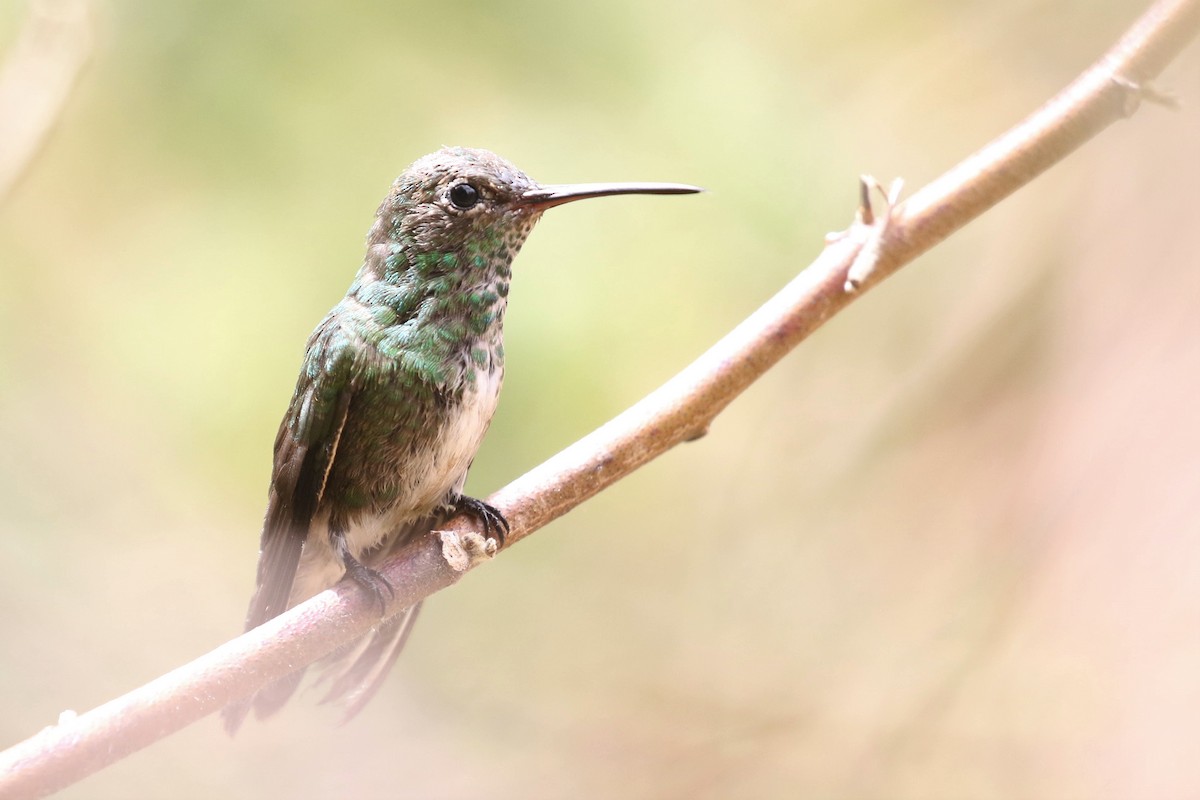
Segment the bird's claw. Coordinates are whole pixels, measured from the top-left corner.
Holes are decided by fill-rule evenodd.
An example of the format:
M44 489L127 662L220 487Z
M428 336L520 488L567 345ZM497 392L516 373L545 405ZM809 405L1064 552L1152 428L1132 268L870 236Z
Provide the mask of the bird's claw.
M469 514L481 522L486 536L496 539L502 548L510 531L510 525L502 513L494 506L478 499L462 495L449 505L454 514L465 513Z
M388 580L379 572L356 561L347 562L345 575L373 596L380 608L381 613L386 613L388 604L394 599L395 593L394 589Z

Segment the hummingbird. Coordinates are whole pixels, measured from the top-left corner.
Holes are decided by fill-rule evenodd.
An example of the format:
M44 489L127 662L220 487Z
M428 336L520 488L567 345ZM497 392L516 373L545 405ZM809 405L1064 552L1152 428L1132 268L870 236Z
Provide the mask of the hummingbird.
M510 527L499 509L462 493L468 472L496 410L504 374L503 325L514 257L544 210L581 199L624 194L683 194L703 191L696 186L668 183L539 184L501 157L482 149L448 147L418 159L395 180L367 235L365 259L344 298L324 317L308 340L296 388L275 439L273 468L260 545L256 588L248 608L246 631L347 578L385 607L394 589L375 567L403 545L457 513L470 514L501 546ZM382 620L360 642L326 659L323 676L332 683L326 698L345 704L347 720L356 714L377 690L407 639L420 604ZM303 676L303 668L224 710L225 727L232 736L252 707L261 719L279 710L294 693Z

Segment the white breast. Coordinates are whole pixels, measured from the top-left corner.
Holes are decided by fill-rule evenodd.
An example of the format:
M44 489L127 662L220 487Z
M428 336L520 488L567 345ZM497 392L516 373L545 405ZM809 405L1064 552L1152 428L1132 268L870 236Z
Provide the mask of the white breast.
M497 407L503 376L503 368L479 373L473 389L468 389L464 394L462 401L444 422L437 452L429 452L426 469L413 488L414 503L428 511L441 502L449 492L461 492L470 465L481 444Z

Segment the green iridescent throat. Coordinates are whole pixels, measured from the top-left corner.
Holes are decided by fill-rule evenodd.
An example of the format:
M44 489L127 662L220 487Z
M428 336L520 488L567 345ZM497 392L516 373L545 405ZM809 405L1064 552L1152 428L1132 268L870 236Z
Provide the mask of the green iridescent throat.
M511 275L511 263L519 244L488 229L462 243L462 254L452 251L418 251L416 240L393 229L390 241L369 248L368 257L342 303L363 340L374 347L384 360L379 366L397 370L420 382L454 390L457 377L473 383L476 369L497 369L503 366L503 347L499 336ZM459 365L466 365L465 374L455 375Z

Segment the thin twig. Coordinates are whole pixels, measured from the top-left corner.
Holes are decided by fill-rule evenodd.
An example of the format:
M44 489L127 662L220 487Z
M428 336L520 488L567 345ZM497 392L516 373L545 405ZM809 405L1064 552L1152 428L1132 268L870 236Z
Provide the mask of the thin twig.
M520 540L675 445L702 435L713 418L765 371L845 305L1054 164L1110 124L1126 116L1147 85L1200 28L1200 0L1162 0L1153 6L1103 59L1025 121L892 210L873 269L854 294L843 290L848 269L872 230L861 224L827 247L809 268L688 368L632 408L488 498L513 523L509 544ZM148 684L81 716L70 717L0 755L0 797L37 797L63 787L183 727L367 632L379 620L374 601L352 585L340 584L287 613ZM430 536L393 557L381 570L398 592L388 612L393 613L455 582L460 576L442 556L437 538ZM470 532L464 523L450 524L459 533Z
M0 203L8 196L46 141L62 111L79 74L91 53L92 37L88 0L35 0L30 4L29 16L15 45L0 71Z

